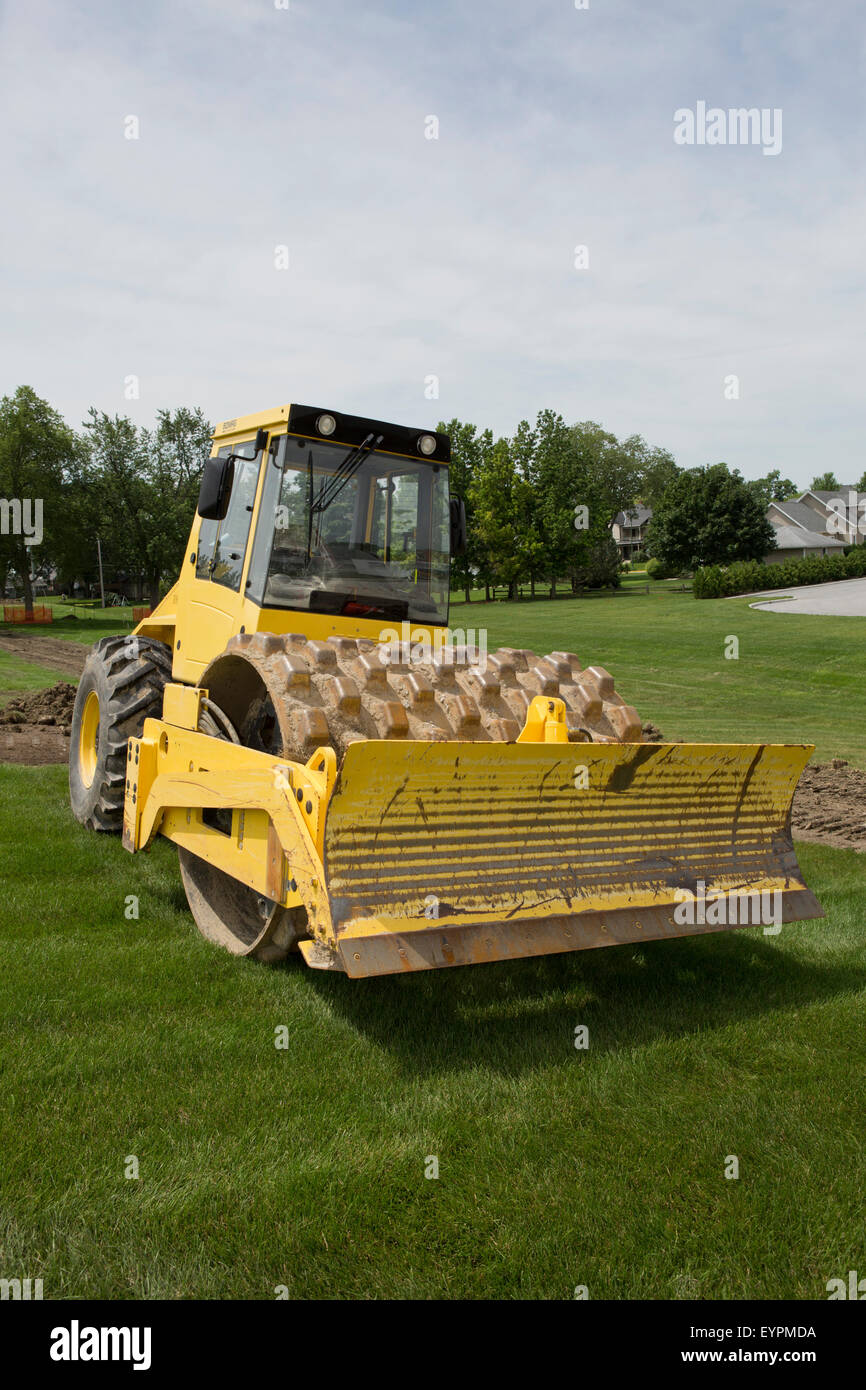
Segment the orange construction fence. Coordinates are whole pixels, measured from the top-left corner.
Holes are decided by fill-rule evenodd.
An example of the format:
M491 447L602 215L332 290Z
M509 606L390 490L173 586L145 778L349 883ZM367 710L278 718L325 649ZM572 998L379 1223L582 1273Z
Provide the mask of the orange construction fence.
M46 605L34 605L32 612L28 613L24 604L3 604L3 622L11 624L44 624L53 622L53 616L51 608Z

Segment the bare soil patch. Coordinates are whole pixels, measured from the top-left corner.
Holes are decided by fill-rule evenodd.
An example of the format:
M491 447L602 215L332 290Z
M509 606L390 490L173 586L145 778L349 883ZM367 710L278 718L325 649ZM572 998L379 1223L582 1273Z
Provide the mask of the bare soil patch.
M793 804L792 826L795 837L803 840L866 852L866 772L852 767L843 759L834 759L829 763L807 765L801 777Z
M64 764L68 762L69 748L69 737L59 729L33 725L17 726L14 733L8 731L7 727L0 725L0 763L36 766L50 764Z
M61 682L49 689L27 693L13 698L0 711L0 762L36 765L51 763L64 763L68 760L69 738L76 687L68 682Z
M90 649L78 642L11 631L0 632L0 649L34 664L45 666L71 675L80 676Z

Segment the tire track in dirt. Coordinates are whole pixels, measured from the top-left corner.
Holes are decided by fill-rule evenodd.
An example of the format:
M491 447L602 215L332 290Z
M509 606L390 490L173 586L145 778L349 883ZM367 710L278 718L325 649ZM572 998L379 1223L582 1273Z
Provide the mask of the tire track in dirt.
M73 640L38 636L29 633L3 632L0 636L0 650L30 662L63 672L69 675L80 676L90 648Z

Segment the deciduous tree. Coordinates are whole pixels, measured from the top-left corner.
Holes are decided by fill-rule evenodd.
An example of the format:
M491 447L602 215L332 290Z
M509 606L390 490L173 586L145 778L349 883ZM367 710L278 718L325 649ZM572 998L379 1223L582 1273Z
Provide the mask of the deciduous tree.
M839 491L840 485L834 473L828 470L824 473L813 477L810 487L814 491Z
M72 463L77 449L75 436L56 411L29 386L19 386L12 396L3 397L0 403L0 497L2 504L0 521L0 592L4 589L8 570L13 569L22 585L27 612L33 612L32 566L41 561L46 565L68 520L63 507L63 490L66 471Z
M739 560L759 559L776 546L774 529L767 519L762 503L745 481L723 463L684 471L667 489L648 527L648 544L651 554L672 570L684 570L712 564L724 565Z

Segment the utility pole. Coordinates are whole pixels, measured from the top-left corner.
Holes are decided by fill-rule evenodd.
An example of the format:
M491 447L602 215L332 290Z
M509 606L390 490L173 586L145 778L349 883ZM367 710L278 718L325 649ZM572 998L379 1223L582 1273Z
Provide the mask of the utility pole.
M101 600L101 607L105 609L105 600L101 548L101 544L99 536L97 535L98 562L99 568L99 576Z

